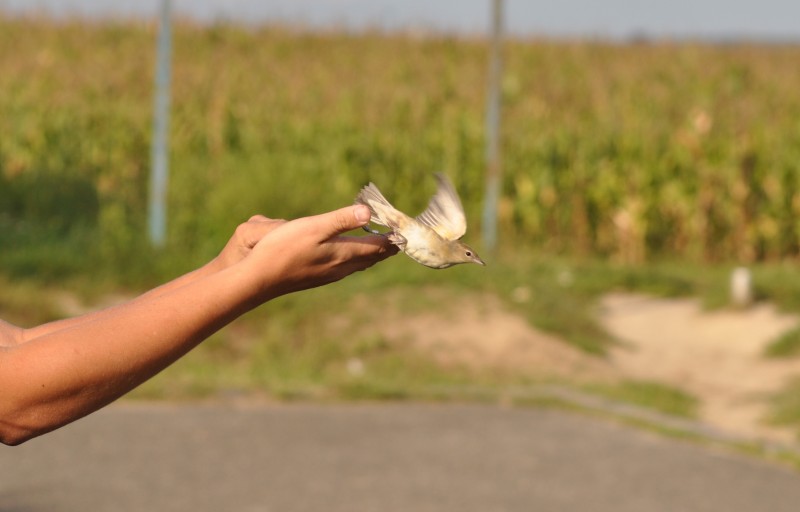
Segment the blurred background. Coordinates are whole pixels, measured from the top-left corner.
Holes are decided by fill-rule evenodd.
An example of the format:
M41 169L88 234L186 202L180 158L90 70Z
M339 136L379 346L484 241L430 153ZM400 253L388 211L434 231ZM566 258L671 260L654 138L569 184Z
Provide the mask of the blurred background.
M488 266L433 272L401 256L334 286L280 299L241 319L133 394L131 399L249 398L332 401L365 399L472 400L593 407L618 401L660 414L706 423L739 437L794 443L800 417L800 331L796 317L800 309L800 94L800 4L786 0L637 2L631 0L540 2L509 0L504 2L499 137L500 195L496 205L497 247L483 247ZM38 1L0 0L0 317L26 326L113 304L203 263L216 255L238 223L257 213L290 219L350 204L361 186L373 180L397 206L411 214L422 210L434 188L432 172L446 172L458 186L470 222L465 241L479 248L486 232L487 123L492 1L307 0L173 1L166 235L164 246L154 246L147 234L160 2Z

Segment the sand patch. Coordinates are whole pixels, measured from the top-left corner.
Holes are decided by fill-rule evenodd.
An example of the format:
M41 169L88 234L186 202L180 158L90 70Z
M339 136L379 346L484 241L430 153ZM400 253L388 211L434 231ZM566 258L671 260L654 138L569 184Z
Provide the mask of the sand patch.
M400 314L398 308L388 307L382 321L369 329L376 329L387 341L408 345L445 365L462 365L475 369L497 369L541 377L567 377L572 381L595 381L613 378L613 371L608 362L580 351L557 337L537 329L520 315L509 310L498 297L487 294L470 294L459 296L435 290L427 290L426 299L446 306L409 314Z
M602 300L599 317L604 327L623 343L610 351L611 363L623 376L658 381L687 391L702 400L701 419L711 425L725 431L750 437L788 440L792 436L789 431L764 424L768 397L781 389L788 379L800 375L800 360L773 360L762 357L765 347L785 331L798 325L798 316L780 313L773 305L761 304L742 310L703 311L699 301L692 299L664 299L632 294L609 294Z

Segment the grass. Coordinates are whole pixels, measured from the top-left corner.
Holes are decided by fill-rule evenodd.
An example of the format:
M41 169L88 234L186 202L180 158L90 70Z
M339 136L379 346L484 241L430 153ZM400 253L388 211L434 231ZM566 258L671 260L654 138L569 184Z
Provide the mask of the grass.
M800 326L784 333L767 347L765 351L765 356L773 358L783 358L797 356L800 352Z
M770 421L775 424L789 427L794 429L797 438L800 439L800 379L794 379L780 392L773 397L772 412L770 417Z
M688 418L695 418L698 410L699 404L696 398L687 393L669 386L654 382L642 381L625 381L620 383L609 385L597 385L588 387L588 391L599 394L614 400L632 404L651 409L673 416Z
M60 319L62 314L58 307L54 302L53 295L56 290L43 286L39 283L31 282L10 281L0 274L0 318L15 324L25 326L32 326Z

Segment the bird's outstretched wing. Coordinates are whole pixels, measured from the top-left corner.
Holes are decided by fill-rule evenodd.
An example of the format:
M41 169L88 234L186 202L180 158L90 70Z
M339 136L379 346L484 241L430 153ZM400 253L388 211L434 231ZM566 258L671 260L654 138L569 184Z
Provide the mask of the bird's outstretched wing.
M431 199L426 209L416 219L429 227L446 240L457 240L465 234L467 225L463 207L456 191L449 179L443 174L436 174L438 185L437 191Z

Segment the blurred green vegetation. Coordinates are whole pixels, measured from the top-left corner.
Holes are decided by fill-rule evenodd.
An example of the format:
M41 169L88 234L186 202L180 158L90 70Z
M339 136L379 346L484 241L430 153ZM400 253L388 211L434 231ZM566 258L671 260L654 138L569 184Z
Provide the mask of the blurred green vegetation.
M800 439L800 379L794 378L783 390L772 397L772 411L770 419L773 424L792 427L795 431L795 435Z
M155 266L145 239L147 172L149 166L154 30L152 24L0 19L0 264L11 275L61 276L89 271L135 282L189 268L215 253L236 224L255 212L289 218L348 204L364 183L372 179L403 209L421 210L432 187L431 172L446 171L457 184L471 222L470 241L478 241L482 189L485 44L479 39L368 34L315 34L274 27L250 28L178 24L175 35L169 234L170 246ZM615 44L515 40L506 45L503 142L504 192L500 213L503 248L602 257L633 263L663 258L701 262L794 260L800 247L800 183L800 95L800 48L787 46L672 44Z
M259 390L278 397L438 397L438 390L478 383L488 389L536 382L537 376L481 374L462 368L444 368L373 336L334 337L328 330L330 303L352 306L360 295L396 290L406 308L420 307L419 285L442 287L457 293L494 293L536 325L599 357L613 341L595 322L592 308L600 294L617 288L669 296L700 295L711 308L727 304L727 278L734 263L753 266L757 295L800 310L800 282L792 266L800 250L800 66L800 47L772 45L622 44L517 40L506 43L503 136L504 195L499 212L502 245L485 269L459 268L436 273L399 258L336 285L280 299L251 313L137 391L141 397L177 397ZM197 26L181 22L175 29L168 248L153 251L145 238L155 31L150 23L0 19L0 306L4 318L25 325L60 317L63 312L50 296L54 288L68 288L88 302L109 292L136 293L212 258L238 224L256 212L287 219L350 204L361 185L374 180L397 206L411 213L422 209L433 189L432 172L445 171L458 186L471 225L466 241L478 247L483 183L483 123L486 46L480 39L369 34L309 33L278 27ZM596 391L677 414L692 415L695 406L689 396L651 383L626 383ZM364 374L356 378L347 367L354 358L364 363ZM353 311L347 315L380 316L380 311Z
M691 418L696 417L699 406L698 400L685 392L657 383L645 381L624 381L620 383L609 385L601 385L590 387L591 391L598 392L606 396L622 402L627 402L646 407L654 408L660 411L674 416Z
M800 326L784 333L770 344L766 349L765 355L769 357L775 358L795 356L800 352Z

